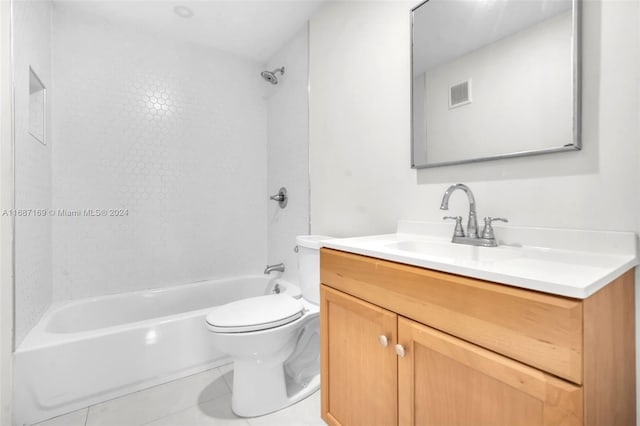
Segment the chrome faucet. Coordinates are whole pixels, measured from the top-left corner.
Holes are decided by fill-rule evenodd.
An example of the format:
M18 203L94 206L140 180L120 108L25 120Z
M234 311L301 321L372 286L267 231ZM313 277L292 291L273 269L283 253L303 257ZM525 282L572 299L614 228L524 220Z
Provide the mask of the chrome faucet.
M442 219L452 219L456 220L456 224L452 241L454 243L465 244L477 246L494 247L498 246L491 223L495 221L509 222L504 218L498 218L484 217L485 224L481 238L478 234L477 217L475 199L471 190L468 186L459 183L452 185L446 190L441 203L440 210L448 210L449 199L452 193L458 189L462 190L466 193L469 203L469 215L466 236L462 227L462 216L446 216Z
M264 271L264 274L268 274L274 271L283 272L285 271L285 267L284 263L278 263L280 264L268 265L267 265Z
M459 189L463 190L466 194L468 198L469 204L469 215L467 227L467 238L478 238L477 223L477 218L475 200L474 196L470 188L464 184L458 183L459 184L452 185L446 190L441 203L440 210L448 210L448 205L450 196L455 190Z

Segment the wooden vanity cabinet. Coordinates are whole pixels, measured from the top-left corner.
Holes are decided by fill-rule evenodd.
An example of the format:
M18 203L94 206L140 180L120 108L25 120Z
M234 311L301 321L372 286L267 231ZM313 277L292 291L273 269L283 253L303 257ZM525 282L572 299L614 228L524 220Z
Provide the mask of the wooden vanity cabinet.
M586 300L565 298L327 249L321 249L321 380L322 418L330 425L352 426L365 425L511 426L522 425L635 425L635 367L633 271L628 272Z
M398 317L399 343L406 349L404 359L399 360L398 367L399 386L398 397L400 408L399 424L406 425L546 425L580 425L582 417L582 388L530 367L413 321Z
M323 395L322 407L330 407L330 411L323 408L323 418L329 425L370 425L391 426L397 424L398 413L397 374L398 358L389 345L397 340L397 314L337 291L321 287L321 305L326 315L321 327L321 345L323 352L321 359L322 383L331 383L331 392ZM386 349L380 342L381 336L388 340ZM331 342L323 340L326 336Z

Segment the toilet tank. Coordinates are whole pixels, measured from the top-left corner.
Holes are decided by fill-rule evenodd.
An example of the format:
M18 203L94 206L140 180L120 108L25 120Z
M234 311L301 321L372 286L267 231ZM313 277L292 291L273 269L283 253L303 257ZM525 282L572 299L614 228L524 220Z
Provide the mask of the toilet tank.
M328 240L333 237L318 235L301 235L296 237L296 242L298 249L298 277L302 293L304 299L315 304L319 304L319 290L320 286L319 269L319 251L322 241Z

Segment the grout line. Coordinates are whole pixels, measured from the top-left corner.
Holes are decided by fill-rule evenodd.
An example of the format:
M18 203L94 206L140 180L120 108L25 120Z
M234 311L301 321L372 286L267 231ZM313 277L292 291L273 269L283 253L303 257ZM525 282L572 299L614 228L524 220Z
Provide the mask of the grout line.
M227 392L202 400L196 399L193 404L178 410L169 412L161 416L146 420L142 423L135 425L136 426L143 426L188 410L222 397L226 397L231 393L229 385L221 374L223 372L219 369L232 363L228 363L221 366L212 368L183 377L179 378L147 388L143 389L93 405L87 408L88 409L119 399L124 399L136 394L144 392L154 388L166 387L177 382L185 381L192 377L214 371L218 372L216 380L222 380L227 390ZM87 410L87 420L89 414Z
M209 372L212 370L218 370L221 366L219 367L209 368L205 370L194 373L188 375L183 377L179 377L172 380L166 382L160 383L118 396L113 397L97 403L87 406L87 409L101 405L106 404L110 402L127 398L133 395L149 391L156 388L160 388L178 382L191 378L195 376ZM228 365L224 364L223 366Z
M134 426L145 426L158 421L162 419L176 415L193 409L198 408L217 399L224 398L228 397L229 394L222 394L224 395L219 395L212 399L207 401L199 402L192 406L186 407L182 409L154 419L145 422L140 424ZM247 419L237 416L233 419L228 420L242 420L247 424L244 426L252 426Z

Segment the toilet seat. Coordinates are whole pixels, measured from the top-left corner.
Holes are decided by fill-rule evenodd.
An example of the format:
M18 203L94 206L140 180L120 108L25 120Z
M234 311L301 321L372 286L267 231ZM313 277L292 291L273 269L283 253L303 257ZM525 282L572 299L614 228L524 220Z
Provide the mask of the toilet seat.
M254 297L240 300L216 307L207 315L206 320L209 330L221 333L237 333L257 331L263 330L284 325L294 321L303 315L303 306L302 302L287 295L277 294Z

